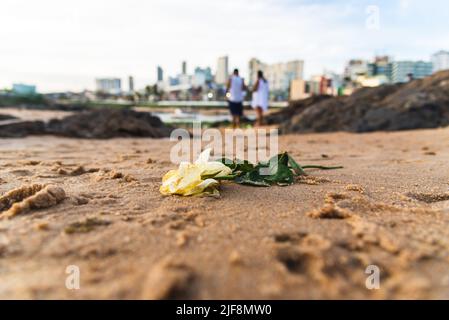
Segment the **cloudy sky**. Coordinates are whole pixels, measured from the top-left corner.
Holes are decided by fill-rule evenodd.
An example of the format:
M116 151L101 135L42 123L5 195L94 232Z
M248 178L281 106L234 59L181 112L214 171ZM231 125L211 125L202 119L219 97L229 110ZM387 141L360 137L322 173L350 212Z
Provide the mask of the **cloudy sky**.
M269 63L297 59L305 59L306 77L327 70L342 72L346 60L353 58L369 58L376 54L388 54L397 59L429 59L430 55L440 49L449 50L448 20L449 2L445 0L276 0L225 0L38 0L1 0L0 21L0 88L7 87L16 82L36 84L41 92L71 90L93 89L95 77L126 77L133 74L138 88L155 81L157 65L162 65L166 75L179 73L182 59L188 61L188 72L196 66L210 66L215 69L217 56L230 55L230 67L239 67L245 74L249 58L256 57Z

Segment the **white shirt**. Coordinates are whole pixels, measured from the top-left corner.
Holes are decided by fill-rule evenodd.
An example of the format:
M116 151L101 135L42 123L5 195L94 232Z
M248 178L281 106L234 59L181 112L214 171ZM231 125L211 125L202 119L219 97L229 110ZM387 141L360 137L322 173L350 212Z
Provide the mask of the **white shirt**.
M230 90L230 96L229 100L232 102L238 103L242 102L244 98L243 95L243 79L239 76L232 75L230 79L230 87L229 92Z

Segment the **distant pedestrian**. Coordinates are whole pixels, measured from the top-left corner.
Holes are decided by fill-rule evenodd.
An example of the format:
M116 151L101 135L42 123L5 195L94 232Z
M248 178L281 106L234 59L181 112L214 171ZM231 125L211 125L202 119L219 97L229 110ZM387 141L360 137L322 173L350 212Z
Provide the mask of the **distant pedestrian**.
M230 112L232 116L233 128L235 129L240 127L240 121L243 114L243 106L244 94L245 86L244 79L240 77L238 69L235 69L232 76L228 79L227 87L228 99Z
M262 126L264 121L264 112L268 112L269 98L269 85L267 80L265 79L262 71L258 71L256 84L255 82L253 89L252 104L252 108L256 110L257 116L256 126Z

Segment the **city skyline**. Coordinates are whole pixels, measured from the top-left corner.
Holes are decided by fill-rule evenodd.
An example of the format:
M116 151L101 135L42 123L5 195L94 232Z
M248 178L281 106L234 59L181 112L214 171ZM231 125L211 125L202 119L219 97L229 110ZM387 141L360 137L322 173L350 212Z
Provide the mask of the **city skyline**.
M341 73L347 60L354 58L371 59L373 55L389 55L398 60L430 60L430 56L440 50L447 50L445 44L449 43L449 37L444 26L446 22L444 15L449 6L445 1L434 0L424 3L412 0L382 1L254 1L243 4L237 1L227 1L219 4L198 0L187 2L178 0L165 2L155 1L148 4L135 0L125 3L121 1L83 1L73 2L69 5L52 0L44 0L37 3L20 0L5 0L0 13L0 35L6 44L0 62L0 88L9 87L16 82L36 84L40 92L91 89L95 87L95 79L101 77L115 77L126 79L130 74L134 77L136 89L156 81L155 68L162 65L165 74L177 74L181 62L185 60L191 68L211 66L215 74L217 57L229 55L229 69L239 68L244 75L248 75L248 62L253 56L269 64L298 59L305 60L305 77L320 73L325 69ZM367 25L369 5L377 5L379 10L379 28ZM419 28L415 23L419 18Z

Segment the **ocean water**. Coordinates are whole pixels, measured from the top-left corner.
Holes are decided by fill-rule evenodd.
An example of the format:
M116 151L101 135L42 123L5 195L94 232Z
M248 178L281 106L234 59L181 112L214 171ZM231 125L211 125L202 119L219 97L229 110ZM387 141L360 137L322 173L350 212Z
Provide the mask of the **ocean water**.
M210 123L228 121L232 120L231 116L227 114L214 115L210 115L198 113L192 113L184 114L180 115L172 112L156 112L158 113L153 112L152 114L159 117L164 123L177 123L192 122L194 121L199 122ZM253 121L255 117L251 115L246 116Z

